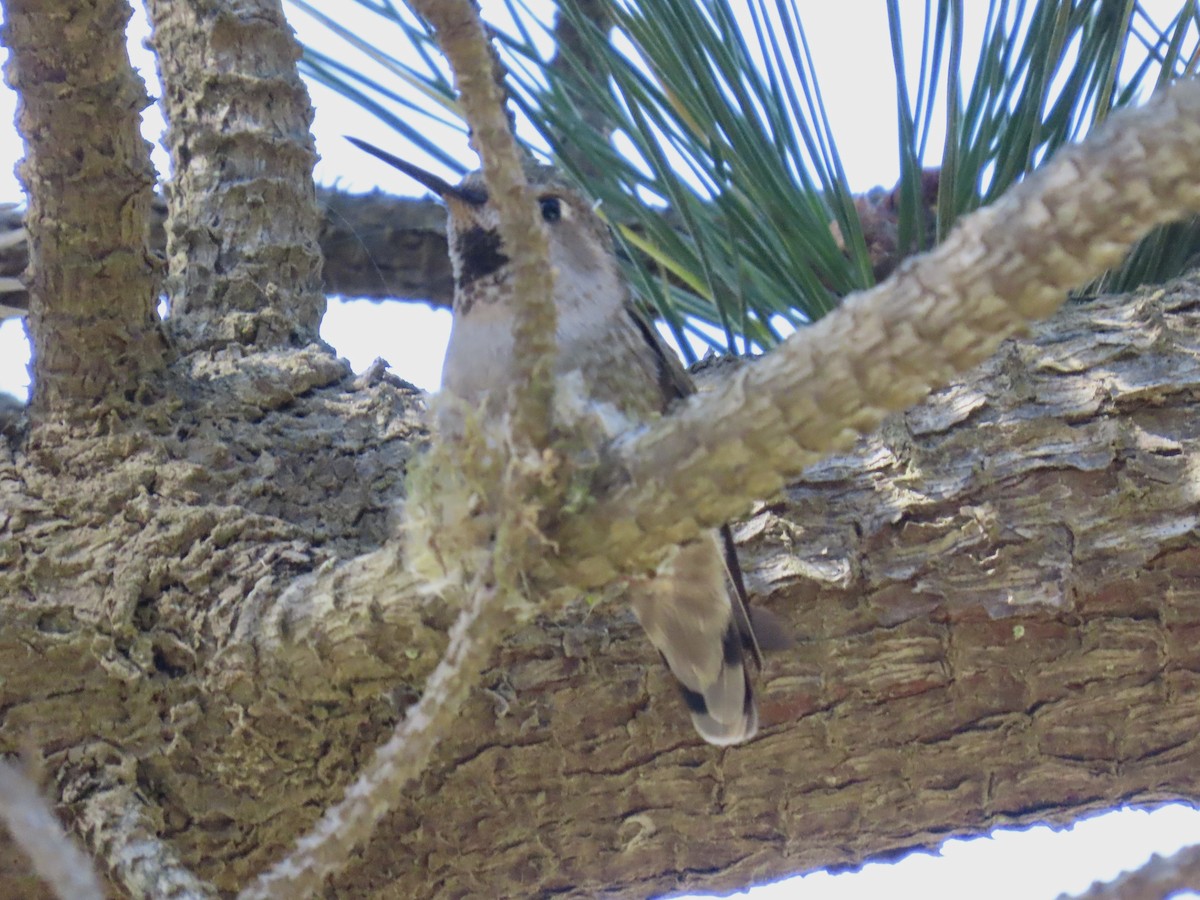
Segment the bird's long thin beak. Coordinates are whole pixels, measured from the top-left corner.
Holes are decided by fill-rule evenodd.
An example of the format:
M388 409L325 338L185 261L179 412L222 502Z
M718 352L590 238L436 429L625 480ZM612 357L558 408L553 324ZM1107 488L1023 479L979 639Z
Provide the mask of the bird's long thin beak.
M452 185L443 179L389 153L367 142L352 136L345 137L357 147L396 168L444 199L454 199L471 206L480 206L487 202L487 193L480 188L460 187Z

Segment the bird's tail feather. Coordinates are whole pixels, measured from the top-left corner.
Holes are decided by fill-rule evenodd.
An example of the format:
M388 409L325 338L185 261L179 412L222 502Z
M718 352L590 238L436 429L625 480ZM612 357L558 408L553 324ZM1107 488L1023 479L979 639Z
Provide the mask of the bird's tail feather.
M695 729L706 742L721 746L743 743L753 737L757 731L758 718L751 675L747 665L754 657L737 625L731 620L722 641L723 658L717 677L709 682L702 691L693 691L680 679L680 690L689 709Z
M698 734L710 743L722 746L749 741L757 731L758 721L752 678L761 666L760 642L771 649L779 645L780 626L768 612L747 609L740 573L729 568L738 564L730 546L732 542L727 531L725 551L717 545L716 534L683 545L667 570L635 587L632 593L634 612L677 680ZM761 623L764 634L756 636Z

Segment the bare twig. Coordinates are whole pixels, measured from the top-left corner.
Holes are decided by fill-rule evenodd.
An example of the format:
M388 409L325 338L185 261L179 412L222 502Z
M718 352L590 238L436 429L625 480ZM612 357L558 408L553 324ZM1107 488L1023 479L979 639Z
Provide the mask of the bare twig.
M38 874L62 900L102 900L104 893L90 860L68 836L33 782L12 765L0 761L0 813L14 841L25 851Z
M1074 900L1157 900L1176 895L1177 891L1195 890L1200 884L1200 844L1185 848L1168 857L1163 857L1156 854L1140 868L1122 874L1115 879L1106 883L1096 883L1086 891L1075 896ZM1062 894L1058 900L1068 900L1067 894Z
M434 24L441 44L456 73L464 107L482 157L492 203L498 211L506 251L513 263L518 306L514 331L519 377L510 442L495 457L501 465L484 479L494 490L487 511L496 525L493 537L466 526L457 548L462 558L450 563L457 576L443 585L443 594L459 602L460 611L443 658L426 683L423 694L339 803L326 812L313 830L299 841L295 850L243 892L242 898L297 897L315 893L327 876L343 868L353 848L370 836L379 820L394 806L408 782L420 775L439 738L447 730L497 643L531 610L521 594L523 572L532 543L523 503L503 501L528 495L543 475L540 465L549 434L549 415L553 398L552 367L556 326L546 236L529 198L523 168L504 113L503 97L493 78L493 62L478 15L468 0L443 0L418 4ZM437 445L423 464L431 472L433 458L470 483L478 459L468 450ZM444 546L449 548L454 536L447 527ZM422 505L409 496L413 508ZM461 462L452 458L461 450Z
M304 897L316 892L326 876L342 869L353 848L368 838L381 818L394 806L407 783L419 776L439 738L455 718L500 635L507 633L514 621L513 609L497 600L496 591L481 577L473 588L470 601L451 630L447 652L427 682L420 701L411 708L388 742L381 746L340 803L328 809L311 832L299 841L295 850L239 895L242 900Z
M491 200L499 215L501 236L512 265L516 306L513 327L517 392L513 432L539 449L547 445L554 386L552 372L555 347L556 313L553 302L553 275L549 265L547 236L530 198L520 154L510 130L503 95L494 78L493 59L476 8L469 0L418 0L413 5L434 26L440 46L455 70L460 99L481 158Z
M78 801L77 822L87 842L108 867L111 876L130 896L160 898L164 900L206 900L217 895L216 888L200 879L181 862L174 847L160 837L147 812L147 803L130 785L137 762L127 755L119 753L114 757L112 747L102 744L79 753L76 762L78 773L59 774L60 790L69 803L77 788L87 794Z

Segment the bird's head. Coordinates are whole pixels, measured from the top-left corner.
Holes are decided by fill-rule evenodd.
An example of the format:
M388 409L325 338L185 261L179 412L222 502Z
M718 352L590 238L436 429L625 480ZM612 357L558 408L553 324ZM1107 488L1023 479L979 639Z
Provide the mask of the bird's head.
M412 164L356 138L349 138L355 145L400 170L439 196L448 206L448 244L454 270L456 315L467 315L478 304L504 302L510 280L510 261L500 236L498 213L491 202L481 171L470 172L456 186ZM561 307L578 297L580 303L601 295L624 299L624 293L609 231L591 203L572 187L550 166L530 166L525 173L549 238L550 260L557 273L556 297Z

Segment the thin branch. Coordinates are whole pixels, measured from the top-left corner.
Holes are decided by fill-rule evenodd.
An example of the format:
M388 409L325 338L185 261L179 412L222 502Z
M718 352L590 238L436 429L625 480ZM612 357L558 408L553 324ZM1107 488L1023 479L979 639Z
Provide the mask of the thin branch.
M112 747L103 744L94 746L95 755L82 751L75 763L79 774L60 775L60 790L65 796L73 793L76 781L87 793L78 816L78 823L89 843L110 869L112 878L133 897L151 897L163 900L204 900L218 895L215 888L197 878L180 860L174 848L160 837L148 815L147 803L128 785L135 776L136 762L124 753L115 754Z
M1142 108L1120 112L1082 144L1062 151L1048 164L992 205L965 219L936 250L906 262L886 284L849 298L842 307L704 396L695 397L672 416L617 445L615 464L596 489L597 501L555 535L569 572L563 577L583 588L608 582L617 572L652 564L662 549L743 513L752 501L775 495L789 477L876 427L889 412L908 408L930 390L980 362L1029 321L1050 315L1066 298L1067 291L1119 261L1129 245L1155 225L1200 208L1200 82L1181 82L1160 93Z
M499 231L512 264L516 304L513 329L517 393L514 411L514 433L538 449L547 446L554 387L552 370L555 350L556 314L553 299L553 273L548 261L548 241L535 204L531 202L520 154L509 126L502 91L494 79L493 57L476 8L470 0L415 0L414 8L434 26L440 46L453 67L462 105L481 159L491 201L499 216Z
M102 900L104 892L90 860L67 835L47 802L34 784L14 766L0 761L0 817L5 823L13 840L25 851L38 875L51 887L56 895L64 900Z
M1074 900L1158 900L1175 895L1180 891L1195 890L1200 884L1200 844L1185 848L1168 857L1163 857L1156 854L1139 869L1124 873L1108 883L1096 883L1086 891L1075 896ZM1062 894L1058 900L1067 900L1067 894Z
M446 733L499 641L533 609L520 593L532 546L523 503L502 501L530 496L542 478L541 451L549 437L549 416L553 394L552 369L556 323L546 236L530 202L520 159L508 125L501 93L493 78L493 59L475 8L465 0L419 4L437 28L439 40L457 75L463 106L480 149L493 206L497 209L506 250L514 264L515 292L519 300L514 328L519 378L513 418L513 437L533 453L524 456L513 444L497 455L503 469L486 481L498 488L486 510L497 524L493 536L483 537L470 526L462 528L458 555L449 549L455 528L445 528L445 547L459 578L443 585L441 595L459 601L460 612L442 660L426 682L424 692L338 805L327 810L313 830L299 841L295 850L243 892L242 898L297 897L317 892L326 877L345 866L353 849L368 838L411 781L420 775L439 739ZM436 445L423 464L426 473L443 464L470 482L480 462L463 438L453 446ZM410 521L423 506L410 495Z
M325 878L344 867L353 849L369 837L380 820L397 803L405 786L420 775L440 737L449 729L500 637L509 632L516 620L512 606L498 601L496 590L482 573L470 592L470 600L452 629L446 653L426 683L421 699L411 707L389 741L379 748L370 763L336 806L328 808L311 832L298 841L295 850L238 895L243 900L305 897L317 892Z

